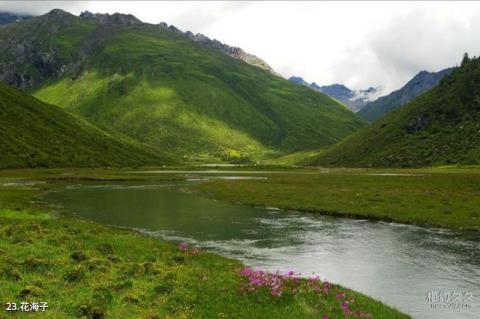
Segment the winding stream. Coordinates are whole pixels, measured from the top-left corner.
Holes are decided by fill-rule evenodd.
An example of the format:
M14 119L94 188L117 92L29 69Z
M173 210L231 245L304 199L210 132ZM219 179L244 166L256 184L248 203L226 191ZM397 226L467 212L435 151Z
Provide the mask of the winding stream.
M444 230L321 216L310 214L283 211L273 208L262 208L230 205L180 191L186 183L166 183L162 185L74 185L60 191L49 193L44 200L62 209L65 213L107 224L131 228L168 240L190 242L227 256L239 259L249 265L274 271L278 269L284 271L293 270L307 276L317 274L323 278L361 292L394 306L416 318L480 318L480 235L476 233L461 233ZM438 301L435 292L458 293L455 309L446 309L448 302Z

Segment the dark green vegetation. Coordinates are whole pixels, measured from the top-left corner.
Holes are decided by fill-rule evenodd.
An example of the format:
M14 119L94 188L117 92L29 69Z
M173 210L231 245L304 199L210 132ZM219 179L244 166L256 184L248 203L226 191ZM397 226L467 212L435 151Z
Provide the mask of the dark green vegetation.
M84 117L97 125L113 128L133 138L168 151L178 157L201 155L233 161L244 161L293 151L327 146L335 143L363 126L365 122L339 103L324 95L293 84L286 80L216 50L192 41L185 36L156 25L102 23L95 19L81 18L56 10L46 15L10 25L0 30L0 55L4 61L13 63L11 77L4 79L18 86L28 88L40 99L60 106ZM24 47L24 55L13 54L19 45ZM41 52L32 56L31 52Z
M214 180L198 185L197 189L217 199L239 204L267 206L340 216L372 219L428 226L462 229L480 230L480 175L478 170L470 169L460 169L456 170L444 169L407 170L401 169L395 170L333 169L331 170L309 170L280 174L266 174L268 180ZM401 174L396 176L387 174Z
M45 167L75 167L116 166L134 166L152 164L161 164L167 162L167 157L158 155L159 151L132 141L131 139L114 132L101 130L85 121L53 105L46 104L18 90L0 83L0 168Z
M362 117L369 121L374 121L388 113L403 106L418 96L434 87L446 76L452 72L452 67L438 72L432 72L422 71L415 76L402 87L402 88L391 93L365 105L358 113Z
M451 74L443 79L439 85L400 109L395 111L322 153L315 160L308 162L313 165L342 166L356 167L360 166L385 167L412 167L460 164L469 165L480 163L480 89L480 59L476 58L470 60L467 56L461 66L453 70Z
M286 293L279 297L272 296L268 290L248 294L241 290L247 279L239 275L242 265L238 262L206 252L183 252L173 245L129 231L38 212L42 204L31 203L46 191L69 185L67 180L84 179L124 179L127 172L116 170L36 170L32 171L0 171L0 287L0 298L1 302L47 301L49 306L45 313L38 312L34 317L45 318L269 318L317 318L327 314L332 318L347 318L340 307L342 300L337 300L336 294L346 289L335 285L327 294L317 293L308 288L304 280L300 285L300 290L295 296ZM409 318L404 315L361 294L347 290L347 299L356 299L350 309L367 312L374 318ZM19 182L19 175L34 181L39 178L48 183L35 185L23 184L9 185L4 183ZM22 312L16 312L13 317L22 317ZM3 207L17 208L12 210ZM24 313L24 317L32 316Z

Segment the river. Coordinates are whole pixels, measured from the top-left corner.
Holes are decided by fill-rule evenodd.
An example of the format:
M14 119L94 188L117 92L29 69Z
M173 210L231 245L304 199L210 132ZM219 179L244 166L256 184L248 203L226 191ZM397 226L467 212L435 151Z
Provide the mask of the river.
M273 271L295 271L305 276L318 275L325 279L364 293L399 309L415 318L429 319L454 318L480 318L480 235L473 232L460 232L362 220L338 218L267 208L230 205L188 193L188 182L170 183L152 185L125 184L107 185L71 185L62 190L49 193L45 198L48 203L61 209L64 213L106 224L136 229L149 235L176 242L188 242L242 261L248 265ZM446 293L455 298L455 309L447 309L453 305L442 299Z

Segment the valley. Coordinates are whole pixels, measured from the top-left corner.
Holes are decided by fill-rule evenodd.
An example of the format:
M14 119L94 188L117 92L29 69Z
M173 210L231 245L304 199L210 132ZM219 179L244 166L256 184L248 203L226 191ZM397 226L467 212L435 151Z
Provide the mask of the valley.
M44 300L50 304L47 312L37 312L39 318L267 318L474 319L479 312L478 289L480 274L480 103L480 58L465 53L460 64L447 64L430 73L416 60L389 68L404 56L391 53L389 63L370 59L382 59L384 51L355 56L343 66L336 61L330 63L331 79L343 78L351 63L377 65L386 76L372 77L370 70L359 67L347 82L320 85L286 73L302 69L306 80L312 74L300 59L288 66L252 53L248 50L165 22L145 22L130 13L75 13L51 8L43 14L0 12L0 287L0 303ZM459 291L473 296L456 309L443 309L427 298L434 291ZM380 83L364 85L362 78L395 80L407 78L411 78L385 96ZM314 52L294 51L300 57L320 54L329 47L324 37ZM276 32L260 42L274 42L284 35ZM214 18L203 11L198 13L199 20ZM372 38L364 43L379 51ZM310 60L312 70L322 60ZM274 54L288 56L286 48ZM248 25L235 26L248 33ZM21 318L30 314L15 312Z
M339 270L337 264L347 264L345 257L368 263L391 265L390 255L378 251L380 235L383 245L399 246L391 240L417 239L409 251L432 249L418 244L436 241L435 254L451 253L452 237L474 249L480 222L476 213L478 190L474 190L480 177L480 169L381 170L335 169L329 170L256 167L204 167L194 166L132 170L126 169L56 169L10 170L0 172L0 216L5 232L11 223L22 223L27 219L31 225L39 225L44 231L32 235L41 247L45 240L53 240L62 227L78 229L71 236L80 239L72 250L79 250L88 257L80 264L86 266L94 262L108 269L94 290L108 289L115 300L145 294L155 287L143 282L149 276L141 275L132 281L133 287L119 290L104 287L107 282L125 280L115 276L115 267L140 267L149 261L158 272L175 272L177 277L188 272L192 285L190 289L199 289L204 286L194 278L202 274L213 280L212 293L220 283L213 278L230 278L231 285L222 287L230 299L240 279L236 275L241 264L212 255L190 256L179 264L169 265L168 258L176 258L175 247L162 242L187 243L273 272L295 270L308 277L313 272L326 280L350 286L417 316L433 316L423 303L423 294L412 299L397 300L379 284L372 285L372 281L384 282L387 278L370 278L369 267ZM143 253L125 259L122 251L130 249L111 242L121 261L111 265L94 248L106 240L103 236L118 238L117 242L145 244ZM297 314L309 317L297 306L303 296L277 305L229 309L243 314L257 311L261 318L264 311L281 311L287 307ZM403 318L399 315L358 296L359 302L355 309L366 310L376 318ZM121 307L107 308L95 303L87 293L82 301L77 301L79 311L102 311L113 315L127 310ZM396 277L395 271L406 271L405 266L397 266L385 274L392 285L403 287L403 276ZM479 269L479 261L472 260L467 249L465 255L453 257L464 259L472 277ZM177 304L179 313L201 314L208 309ZM95 271L81 268L85 278L78 281L100 280ZM312 244L326 259L316 261L307 256ZM52 286L42 286L42 295L57 296L43 290L54 289L61 278L52 277ZM183 292L175 290L162 295L168 304ZM60 248L55 254L68 265L69 256ZM6 298L19 289L23 280L4 292ZM70 269L54 262L49 267L62 272ZM148 252L161 248L164 252L153 260ZM446 260L434 267L457 269ZM409 260L415 267L422 267L424 258ZM397 249L394 258L413 258ZM422 273L416 268L418 285L423 285ZM424 227L402 226L391 221L420 225ZM320 245L304 239L319 236ZM122 228L110 228L91 223L91 221ZM463 273L456 273L452 286L460 279ZM338 240L347 246L338 252ZM286 249L293 246L297 252L306 250L305 255ZM79 284L72 284L69 289L75 292ZM370 252L351 257L360 250ZM143 313L139 303L133 310ZM463 314L468 319L471 312L467 309ZM216 307L225 307L221 298ZM361 283L369 277L368 287ZM124 229L131 229L141 234L130 233ZM9 247L9 242L3 241L3 247ZM154 311L170 311L161 307ZM421 271L431 272L432 266ZM88 235L92 228L96 236ZM180 286L183 279L174 280ZM281 241L277 232L283 232ZM19 241L17 247L26 245ZM59 315L64 310L57 308Z

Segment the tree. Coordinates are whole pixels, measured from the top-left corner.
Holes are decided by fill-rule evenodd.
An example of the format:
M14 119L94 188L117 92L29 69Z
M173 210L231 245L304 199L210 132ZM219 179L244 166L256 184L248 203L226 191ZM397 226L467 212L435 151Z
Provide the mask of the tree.
M464 65L470 62L470 59L468 53L464 53L464 54L461 65L463 66Z

